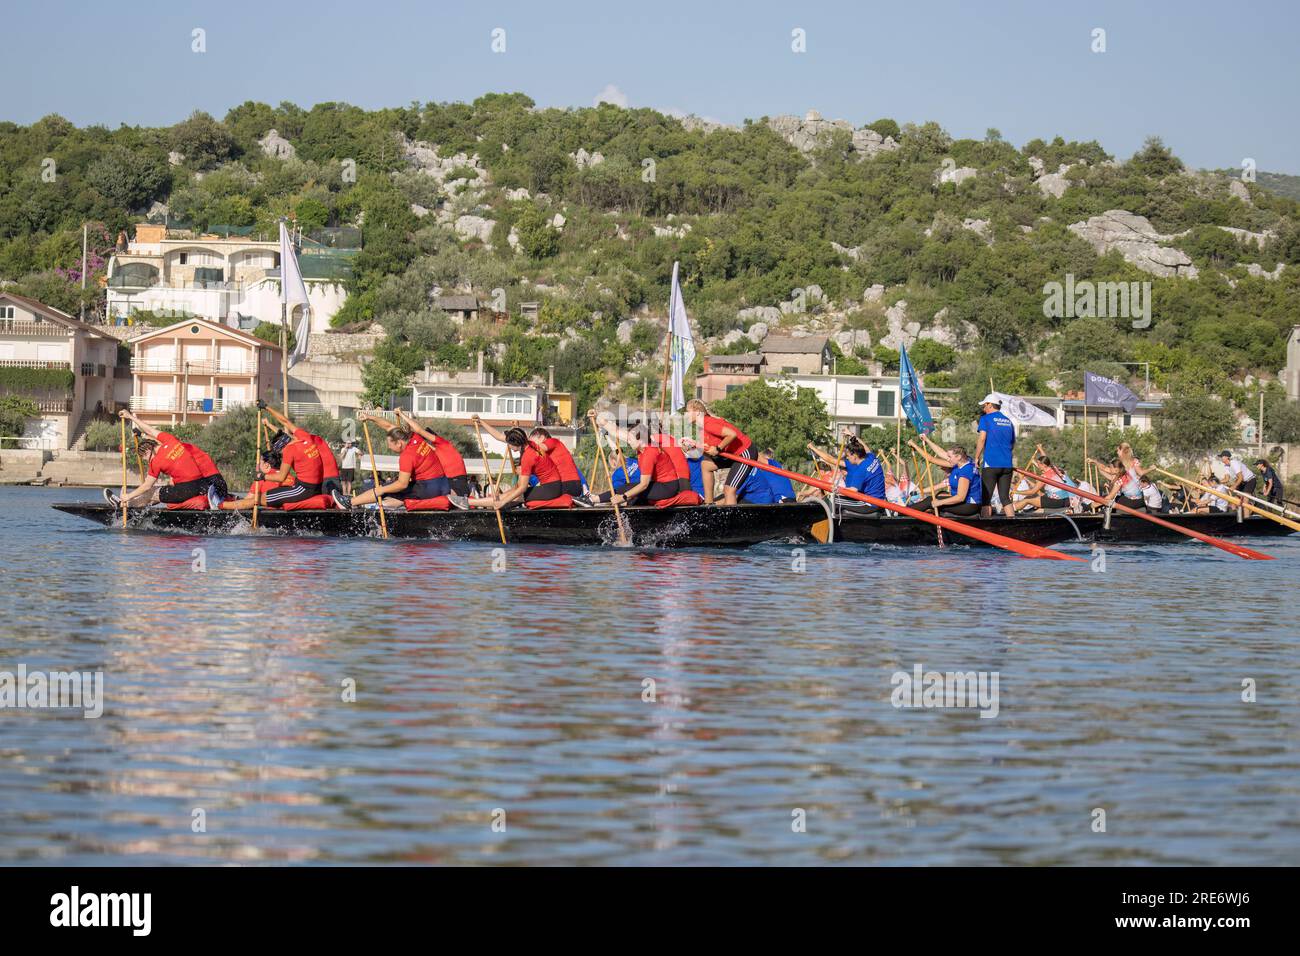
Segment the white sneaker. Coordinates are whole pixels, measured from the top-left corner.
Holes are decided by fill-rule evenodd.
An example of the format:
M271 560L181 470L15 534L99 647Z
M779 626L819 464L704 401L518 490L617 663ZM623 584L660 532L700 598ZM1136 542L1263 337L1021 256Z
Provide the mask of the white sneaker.
M463 495L453 494L448 494L448 500L452 507L461 510L468 510L470 507L467 497Z

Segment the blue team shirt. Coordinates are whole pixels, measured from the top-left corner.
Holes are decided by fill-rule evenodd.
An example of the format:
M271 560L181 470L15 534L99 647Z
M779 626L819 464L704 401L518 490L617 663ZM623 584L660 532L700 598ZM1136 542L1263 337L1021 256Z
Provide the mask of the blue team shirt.
M620 467L613 472L613 483L616 487L621 486L628 486L635 485L639 480L640 476L638 464L636 460L630 460L627 466L627 472L624 467Z
M690 477L690 485L692 490L702 498L704 495L704 488L702 478L701 459L697 458L687 458Z
M968 459L963 465L953 468L950 472L948 482L951 495L957 495L959 480L963 477L967 478L969 482L967 495L963 503L976 504L982 504L982 483L977 473L974 463Z
M748 504L774 504L778 501L764 475L759 469L751 468L750 472L739 491L739 497Z
M783 476L767 472L761 472L774 498L778 502L783 499L795 500L796 496L791 480ZM782 468L783 466L779 460L772 459L770 463L773 467Z
M978 430L986 435L983 453L983 463L985 467L998 468L1013 468L1013 450L1016 439L1014 425L1008 417L999 411L985 414L979 419Z
M847 458L841 463L845 473L844 478L845 486L862 493L883 499L886 494L884 472L877 457L872 452L861 463L853 464Z

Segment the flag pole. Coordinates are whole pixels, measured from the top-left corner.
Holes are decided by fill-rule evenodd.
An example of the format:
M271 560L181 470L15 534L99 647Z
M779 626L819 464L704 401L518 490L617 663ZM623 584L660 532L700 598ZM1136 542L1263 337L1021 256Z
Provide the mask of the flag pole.
M287 307L282 298L281 309L281 327L282 371L282 412L285 418L288 418L288 396L287 375L288 371L287 320ZM282 270L282 286L283 284L283 268Z

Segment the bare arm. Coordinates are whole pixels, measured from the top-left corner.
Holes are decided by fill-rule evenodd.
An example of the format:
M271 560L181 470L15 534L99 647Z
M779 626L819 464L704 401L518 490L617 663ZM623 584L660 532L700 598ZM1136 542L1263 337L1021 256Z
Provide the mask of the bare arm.
M159 439L160 431L137 418L131 411L124 409L119 412L119 417L131 422L135 428L147 437L155 441Z

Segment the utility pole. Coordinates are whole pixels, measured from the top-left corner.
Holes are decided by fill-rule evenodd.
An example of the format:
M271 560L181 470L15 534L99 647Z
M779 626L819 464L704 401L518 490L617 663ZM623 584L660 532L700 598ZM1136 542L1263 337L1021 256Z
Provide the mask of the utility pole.
M80 321L85 322L85 291L87 287L88 241L88 224L83 222L83 248L81 278L81 285L82 293L80 307Z

